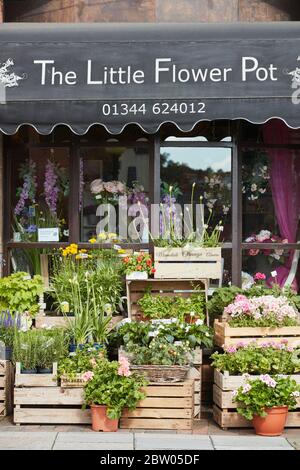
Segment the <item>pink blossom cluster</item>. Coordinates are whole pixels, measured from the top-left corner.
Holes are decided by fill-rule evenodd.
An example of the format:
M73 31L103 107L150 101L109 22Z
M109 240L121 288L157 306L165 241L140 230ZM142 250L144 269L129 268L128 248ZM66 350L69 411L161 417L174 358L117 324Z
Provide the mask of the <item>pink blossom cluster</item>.
M90 189L93 194L99 194L105 191L109 193L115 194L120 193L118 194L122 194L126 193L126 187L122 182L113 180L114 181L105 182L100 179L95 179L90 185Z
M130 369L129 367L129 363L126 357L122 356L119 358L119 362L118 375L127 377L131 375Z
M269 387L275 388L277 384L277 382L271 377L267 374L263 374L259 376L260 381L264 383Z
M286 316L292 319L297 319L298 312L296 310L288 301L287 297L283 296L275 297L271 295L266 295L257 297L249 298L243 295L237 295L233 303L229 304L224 310L224 314L228 314L235 318L244 315L252 317L255 319L267 318L274 315L279 321L283 321Z
M251 341L247 342L243 342L243 341L238 342L234 345L231 345L224 348L225 353L236 353L238 349L257 348L271 348L279 350L285 350L289 352L293 352L295 348L293 346L289 346L288 344L288 340L283 338L278 342L272 341L266 341L262 343L258 343L255 339Z
M86 371L86 372L82 374L82 379L84 382L88 382L89 381L94 377L94 373L91 371Z

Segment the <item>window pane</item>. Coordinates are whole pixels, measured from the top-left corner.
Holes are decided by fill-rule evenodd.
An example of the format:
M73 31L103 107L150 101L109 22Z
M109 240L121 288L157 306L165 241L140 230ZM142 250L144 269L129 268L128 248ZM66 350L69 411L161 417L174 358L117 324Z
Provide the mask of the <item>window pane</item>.
M68 241L68 209L69 187L69 152L68 148L30 148L27 158L24 154L14 156L14 163L12 166L12 218L15 241L31 242L44 241ZM38 231L46 228L58 228L58 238L55 234L55 231L44 233Z
M261 273L265 274L268 283L274 281L278 282L282 287L289 277L289 282L293 284L293 287L297 289L297 277L299 279L299 272L298 268L299 252L296 250L271 250L267 249L255 250L250 248L243 250L243 278L245 283L250 283L254 281L250 279L257 273Z
M119 239L124 242L148 242L148 236L144 227L137 227L133 234L132 226L138 207L132 204L140 202L147 206L149 202L149 153L147 147L124 147L109 146L105 147L81 147L81 194L80 198L81 214L81 241L87 241L100 232L112 232L117 233ZM111 226L104 226L104 219L110 216ZM124 201L123 197L127 197L128 210L124 209ZM104 206L107 202L111 206L109 214ZM119 217L123 222L121 233L120 231Z
M281 149L270 149L266 151L258 150L245 151L242 156L243 160L242 172L243 188L243 239L247 242L288 242L293 243L299 240L298 222L300 213L300 195L299 191L300 163L300 157L295 150Z
M196 182L194 203L199 204L202 195L205 211L205 219L207 220L209 216L209 209L212 209L212 215L209 226L214 227L221 219L224 225L223 240L231 241L231 149L223 148L169 147L165 147L161 149L161 166L162 200L170 184L179 190L172 195L176 197L176 202L182 205L190 203L191 193L193 183Z

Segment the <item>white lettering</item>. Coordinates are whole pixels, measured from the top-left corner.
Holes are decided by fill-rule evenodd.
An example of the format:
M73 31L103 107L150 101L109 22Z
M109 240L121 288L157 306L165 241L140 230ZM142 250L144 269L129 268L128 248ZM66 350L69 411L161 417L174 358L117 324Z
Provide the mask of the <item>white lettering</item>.
M41 64L42 66L41 83L43 85L45 85L46 79L46 65L49 64L54 64L54 60L34 60L34 63L37 64Z
M255 76L256 80L261 81L265 81L270 79L272 81L276 81L279 79L273 73L278 69L272 63L267 67L259 67L259 61L254 57L242 57L242 81L247 81L248 74L255 72Z
M159 83L160 81L160 73L163 72L167 72L169 71L169 67L160 67L160 63L165 62L171 62L171 58L159 58L155 60L155 83Z

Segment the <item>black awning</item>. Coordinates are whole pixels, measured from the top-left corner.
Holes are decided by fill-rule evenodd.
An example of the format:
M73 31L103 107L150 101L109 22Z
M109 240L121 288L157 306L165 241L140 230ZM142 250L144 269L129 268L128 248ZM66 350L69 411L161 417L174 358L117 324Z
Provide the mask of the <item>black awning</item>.
M273 118L280 118L291 127L300 128L300 23L240 24L34 24L0 24L0 128L4 133L13 134L22 124L30 124L43 134L49 134L56 125L67 124L76 134L84 134L93 124L100 124L112 133L119 133L127 124L135 123L147 132L154 133L165 122L175 123L181 130L190 131L199 121L222 119L245 119L254 123L261 123Z

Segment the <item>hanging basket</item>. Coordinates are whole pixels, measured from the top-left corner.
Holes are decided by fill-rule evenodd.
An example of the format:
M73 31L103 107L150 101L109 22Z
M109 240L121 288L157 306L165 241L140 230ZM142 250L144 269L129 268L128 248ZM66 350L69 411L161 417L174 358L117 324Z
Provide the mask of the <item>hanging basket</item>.
M170 366L164 365L131 365L129 369L133 372L143 373L149 381L154 383L167 382L180 382L184 381L189 370L190 366L184 366L174 365Z

